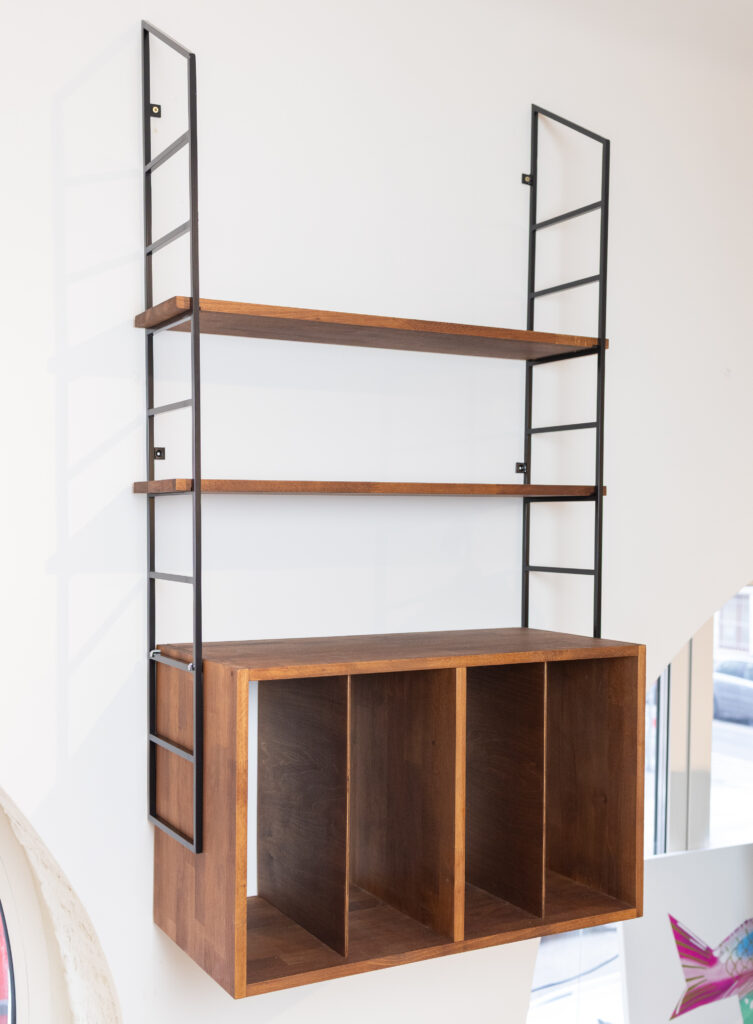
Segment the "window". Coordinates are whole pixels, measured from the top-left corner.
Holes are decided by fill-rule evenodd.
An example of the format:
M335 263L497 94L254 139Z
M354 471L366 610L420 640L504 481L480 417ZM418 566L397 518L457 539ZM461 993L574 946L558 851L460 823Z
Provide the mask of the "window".
M718 647L724 649L750 651L750 602L749 595L743 592L732 597L724 606L718 614L717 639Z
M1 903L0 905L0 1024L15 1024L15 1014L14 983L12 961L8 935Z
M753 784L753 652L750 645L750 598L751 588L747 587L725 604L715 617L713 685L713 717L711 763L710 819L709 836L711 846L722 846L753 841L753 815L748 811ZM737 657L729 657L732 651L740 652Z

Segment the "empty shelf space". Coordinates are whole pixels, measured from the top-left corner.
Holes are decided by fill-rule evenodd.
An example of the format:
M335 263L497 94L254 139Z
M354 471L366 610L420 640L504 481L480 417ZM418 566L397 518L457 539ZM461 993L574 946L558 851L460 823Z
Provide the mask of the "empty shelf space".
M227 479L202 479L202 493L251 494L279 494L382 495L405 495L545 497L594 497L595 489L594 485L566 485L406 482L249 480ZM133 493L162 494L188 493L193 491L193 481L190 477L134 482Z
M550 870L546 874L547 909L544 917L538 917L472 884L466 884L465 931L466 944L481 943L477 940L493 939L495 943L513 940L637 917L636 908L599 891L569 879Z
M532 359L598 349L598 338L483 326L476 326L419 320L214 300L201 298L200 303L200 325L202 332L210 334L414 351L513 359ZM184 318L191 309L191 298L184 296L175 296L137 315L134 326L149 329L159 329L177 318ZM190 323L185 321L169 329L186 332L190 330Z
M247 906L247 995L354 973L374 967L422 959L422 951L451 947L449 940L355 885L350 885L349 954L344 958L259 896L249 898Z

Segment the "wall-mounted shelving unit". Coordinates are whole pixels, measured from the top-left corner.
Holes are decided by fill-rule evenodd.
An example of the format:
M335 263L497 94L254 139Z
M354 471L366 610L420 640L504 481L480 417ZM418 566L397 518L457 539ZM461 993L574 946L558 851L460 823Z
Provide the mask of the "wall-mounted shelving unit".
M154 921L235 997L534 936L634 917L641 913L644 648L601 639L604 382L609 141L540 108L533 107L530 188L528 329L524 331L199 299L196 56L147 23L143 23L145 310L135 319L146 338L147 474L133 489L146 495L149 700L149 815L155 826ZM202 635L201 495L210 494L346 494L517 497L523 500L521 628L205 644ZM523 483L453 483L204 479L201 474L200 333L522 360L526 363ZM602 190L599 202L537 223L538 121L544 115L602 144ZM586 568L530 565L530 506L537 501L594 503L594 565ZM533 428L531 416L534 369L539 364L591 355L597 358L596 414L594 421ZM596 210L601 218L599 274L537 292L535 285L536 234L543 229ZM582 637L528 628L530 572L579 573L594 577L594 637ZM150 44L154 37L187 59L189 130L154 158L151 152ZM595 480L575 487L531 483L532 436L567 430L595 430ZM597 337L542 333L533 330L534 301L541 295L589 284L600 288ZM190 576L160 572L155 563L155 502L177 494L189 495L193 514L193 568ZM151 175L185 146L189 153L190 219L160 238L153 239ZM192 396L161 406L154 405L154 345L163 329L190 333ZM181 407L192 410L192 472L189 478L155 479L155 421ZM193 636L190 644L156 644L156 580L187 584L193 590ZM190 234L191 294L153 304L152 253ZM259 684L257 795L258 895L247 897L249 683Z

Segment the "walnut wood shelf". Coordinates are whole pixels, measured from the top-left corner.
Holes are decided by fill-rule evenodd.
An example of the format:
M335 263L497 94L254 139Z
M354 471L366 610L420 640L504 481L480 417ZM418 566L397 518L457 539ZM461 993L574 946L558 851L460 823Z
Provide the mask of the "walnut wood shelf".
M411 482L319 481L241 480L235 479L202 479L202 493L255 494L406 495L543 497L594 497L594 486L559 485ZM193 489L193 480L188 477L134 482L133 493L162 494L190 493Z
M214 300L201 298L200 302L200 331L208 334L424 352L524 360L597 349L599 339L592 337L408 319ZM184 318L191 310L191 298L184 296L175 296L137 315L135 327L151 329L164 328L171 320ZM184 322L168 329L187 332L191 324Z
M204 644L205 829L203 854L196 856L158 829L155 833L154 921L233 996L240 997L540 935L633 918L641 914L645 649L638 645L524 628L213 643ZM185 748L192 744L191 676L165 663L157 664L157 725L160 735ZM191 764L158 749L157 800L160 815L181 831L189 833L193 814ZM257 895L247 896L249 683L258 681ZM192 657L190 644L160 645L161 654L185 663Z

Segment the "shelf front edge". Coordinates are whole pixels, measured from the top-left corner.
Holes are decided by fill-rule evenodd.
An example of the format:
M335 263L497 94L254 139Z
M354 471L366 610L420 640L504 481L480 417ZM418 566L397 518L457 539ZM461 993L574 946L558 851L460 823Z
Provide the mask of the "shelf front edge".
M355 495L482 496L592 498L596 489L590 485L544 485L469 483L336 481L303 481L204 479L202 483L202 493L254 494L306 494ZM189 478L174 478L162 480L134 482L133 493L158 494L187 493L193 491L193 480ZM604 486L603 495L608 492Z
M532 359L598 350L598 339L593 337L475 325L471 325L215 300L201 298L200 303L200 327L203 332L210 334L316 343L510 359ZM137 315L134 322L137 328L158 329L191 311L191 299L185 296L175 296ZM184 323L169 329L188 332L190 324Z

